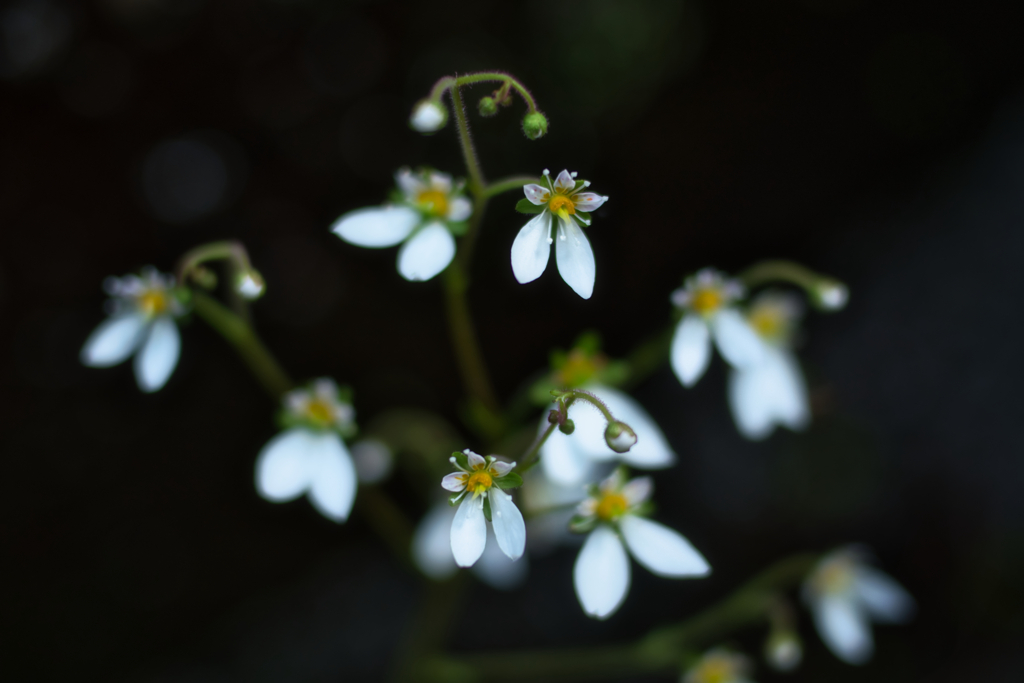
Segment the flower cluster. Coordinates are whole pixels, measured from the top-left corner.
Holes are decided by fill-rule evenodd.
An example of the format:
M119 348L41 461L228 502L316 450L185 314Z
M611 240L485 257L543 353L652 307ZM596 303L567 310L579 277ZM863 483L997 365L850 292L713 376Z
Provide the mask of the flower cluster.
M341 239L355 245L370 248L386 248L402 243L397 260L398 271L406 280L423 281L433 278L447 267L455 255L456 247L454 236L465 233L465 222L472 213L472 204L463 194L462 186L454 183L450 175L430 170L412 171L404 167L395 174L398 190L391 203L383 206L358 209L344 214L336 220L331 229Z
M109 367L120 363L135 353L134 372L138 387L145 392L155 392L165 385L178 362L181 342L176 322L186 311L183 292L176 290L174 276L161 274L155 268L147 267L138 275L128 275L122 278L110 277L104 283L104 289L112 297L108 304L109 318L95 329L83 345L80 356L82 363L91 367Z
M344 522L350 513L355 497L358 482L355 466L343 439L355 433L354 412L348 396L329 377L312 381L309 387L288 392L284 397L280 420L285 429L269 441L259 453L256 463L256 487L261 496L272 502L286 502L305 494L316 509L327 518L337 522Z

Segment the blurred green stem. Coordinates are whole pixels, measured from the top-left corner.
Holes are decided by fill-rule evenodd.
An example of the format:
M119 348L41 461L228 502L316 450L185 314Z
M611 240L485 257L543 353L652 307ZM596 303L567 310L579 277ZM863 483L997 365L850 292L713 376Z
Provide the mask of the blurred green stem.
M758 263L741 272L737 277L749 290L769 283L778 281L790 283L813 292L821 282L832 279L815 272L803 266L787 260L770 260Z
M256 378L267 392L275 401L279 401L284 394L291 389L293 385L290 379L263 344L247 321L210 297L192 289L192 302L195 312L226 340L231 344Z

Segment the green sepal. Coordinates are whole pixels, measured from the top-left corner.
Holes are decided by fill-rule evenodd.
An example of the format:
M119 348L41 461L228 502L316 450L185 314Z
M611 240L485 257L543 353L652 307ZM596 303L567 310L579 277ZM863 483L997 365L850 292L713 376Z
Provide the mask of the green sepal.
M573 192L574 192L578 191L584 187L586 181L585 181L581 179L576 179L575 182L574 188Z
M488 522L492 521L491 507L490 505L489 498L484 497L483 510L485 518Z
M541 213L545 210L546 206L540 206L533 204L528 198L523 198L518 201L515 208L517 212L525 214L537 214Z
M468 456L464 453L460 451L452 452L452 456L455 460L457 465L464 470L469 470Z
M593 330L589 330L582 333L575 342L574 347L584 351L589 357L601 351L601 337L599 332Z
M616 387L621 385L628 379L630 372L630 368L627 362L619 360L615 360L608 363L603 369L600 374L600 383L609 386Z
M391 191L388 195L388 202L392 204L400 204L407 205L405 194L400 190L396 188Z
M505 475L494 480L494 483L502 489L513 489L523 485L523 478L516 472L512 471Z
M460 492L452 494L448 497L448 502L450 506L455 507L459 502L464 495L471 495L466 492Z
M580 211L576 211L574 215L582 223L587 227L589 227L592 221L591 213L587 212Z
M648 500L641 503L629 511L631 514L644 517L650 517L655 512L655 506L653 502Z
M460 221L458 222L447 222L446 224L449 231L455 236L464 236L468 230L468 221Z
M574 533L587 533L594 529L597 523L596 517L579 515L575 515L570 519L569 526L569 530Z

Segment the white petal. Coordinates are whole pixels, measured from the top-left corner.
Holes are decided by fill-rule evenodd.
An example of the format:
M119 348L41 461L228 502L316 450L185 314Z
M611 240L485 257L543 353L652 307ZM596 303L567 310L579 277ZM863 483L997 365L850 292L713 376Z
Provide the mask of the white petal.
M155 392L164 386L177 364L180 354L180 336L176 323L169 317L163 316L152 321L147 336L134 360L134 370L138 387L145 392Z
M510 590L519 586L525 581L528 571L527 557L523 557L513 562L499 547L492 531L488 529L488 540L483 553L478 562L471 568L475 575L490 586L500 590Z
M728 362L735 367L742 368L757 364L763 359L765 344L736 309L726 308L721 310L712 318L710 325L719 351Z
M428 188L419 178L418 174L414 174L410 169L406 167L398 170L395 174L395 180L397 185L405 197L410 203L414 203L420 193Z
M562 485L582 484L590 478L594 468L593 462L574 440L581 433L578 426L573 435L566 435L555 429L542 448L541 455L541 463L545 475L553 482ZM541 426L543 431L547 428L548 424L545 418ZM610 452L605 444L605 450Z
M501 477L505 475L512 470L514 463L495 460L491 465L490 468L496 476Z
M486 459L481 455L467 449L463 452L467 457L467 463L471 470L478 469L486 463Z
M130 356L141 340L147 317L141 314L130 314L111 317L100 324L88 337L81 350L80 357L82 364L93 367L107 367L118 364Z
M746 438L753 440L760 440L767 437L774 429L772 402L772 392L770 381L765 381L765 373L758 367L732 371L728 379L728 399L732 414L738 430Z
M603 196L592 192L582 192L572 196L576 211L590 212L600 207L608 200L608 196Z
M825 595L814 601L812 605L817 630L823 641L838 658L850 664L863 664L871 658L873 651L873 640L866 617L848 595Z
M455 255L456 247L454 239L443 223L435 222L426 226L412 236L401 248L398 254L398 271L406 279L412 281L423 281L431 279L446 268Z
M515 560L522 556L525 548L526 533L524 519L521 513L508 494L495 486L488 491L488 497L490 501L492 525L499 547L510 559Z
M355 468L349 453L340 436L332 431L317 435L311 441L308 457L312 477L308 497L315 508L326 517L337 522L344 522L350 514L356 493L358 480Z
M649 477L639 477L630 481L623 486L620 492L622 496L626 499L628 505L631 507L641 504L650 498L653 488L653 480Z
M861 566L856 569L853 589L872 618L881 623L902 623L912 617L916 609L915 601L906 590L890 577L879 571Z
M641 564L655 574L666 577L693 577L706 576L710 571L710 567L704 557L681 535L668 527L644 518L632 515L624 515L620 521L620 528L626 544L633 556Z
M342 239L354 245L371 248L380 248L393 246L405 240L411 232L421 221L420 214L411 208L403 206L386 206L382 207L369 207L349 212L338 218L330 229Z
M255 474L257 491L264 498L273 502L282 502L294 499L307 490L311 483L314 472L308 454L316 434L310 430L302 428L292 428L276 435L261 450L257 458Z
M705 372L710 360L710 334L707 324L699 315L687 313L676 328L673 338L670 355L671 364L675 373L684 386L693 386Z
M443 477L441 485L447 490L453 492L459 492L465 489L466 485L466 474L462 472L454 472Z
M550 256L551 213L545 210L526 223L516 236L511 249L511 263L514 275L518 282L525 283L535 280L544 272Z
M550 191L548 188L535 184L528 184L523 187L526 198L534 205L544 205L550 200Z
M626 595L630 582L630 568L627 554L617 534L609 527L600 525L589 534L575 562L573 575L576 594L584 610L588 615L601 619L607 618L619 607Z
M777 423L798 430L804 428L809 423L810 415L806 387L796 359L788 351L765 345L761 362L732 372L729 378L728 393L730 406L738 429L745 437L754 440L762 439L769 435Z
M805 379L795 355L783 349L772 348L765 346L765 358L771 357L771 366L775 367L777 396L775 403L775 417L778 422L793 430L799 431L807 427L810 422L810 409Z
M457 569L451 548L450 529L456 510L445 502L434 506L419 523L414 534L412 544L412 556L415 563L424 574L435 580L443 580L454 574Z
M560 274L567 284L584 299L589 299L592 295L595 278L596 266L591 245L582 230L572 217L564 220L560 218L556 243L556 263Z
M593 387L594 393L604 401L614 416L632 427L637 436L637 443L628 451L618 456L626 463L642 469L657 469L671 466L675 461L675 454L659 427L641 405L624 393L607 387Z
M567 194L575 188L575 181L571 175L567 170L562 170L554 181L554 187L556 191L562 194Z
M452 552L456 562L459 566L466 567L472 566L479 558L484 550L487 536L486 529L486 522L483 512L483 497L467 494L454 516L450 532L450 540Z
M469 218L472 213L472 204L469 199L460 196L451 199L449 203L449 211L445 219L456 222L463 221Z
M448 174L435 171L431 171L428 176L430 189L438 191L447 196L451 194L452 188L452 176Z

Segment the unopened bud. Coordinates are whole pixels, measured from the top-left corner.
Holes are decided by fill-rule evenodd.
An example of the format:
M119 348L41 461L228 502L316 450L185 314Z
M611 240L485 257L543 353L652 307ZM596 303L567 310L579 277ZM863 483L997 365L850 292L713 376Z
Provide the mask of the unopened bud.
M255 269L251 269L237 276L235 284L236 291L244 298L248 300L253 300L257 299L265 293L265 282L260 274Z
M548 122L545 116L539 112L535 111L526 115L523 120L523 130L526 136L531 140L535 140L545 135L548 130Z
M498 105L493 97L485 96L478 102L478 111L481 116L486 117L490 117L496 115L498 111Z
M814 302L818 308L828 311L836 311L842 309L848 301L849 297L849 292L846 285L836 280L824 279L816 283L813 293Z
M619 421L613 421L608 424L605 433L605 439L608 446L617 453L626 453L637 441L637 436L630 426L623 422Z
M447 121L448 114L446 109L437 102L429 100L422 100L415 105L410 118L410 126L417 131L423 133L432 133L437 131L444 127Z
M572 419L567 418L566 420L559 425L559 430L564 434L569 435L573 433L575 429L575 425Z
M781 630L772 632L765 644L764 656L770 666L780 672L789 672L795 670L800 664L802 660L802 644L798 636L790 630Z

